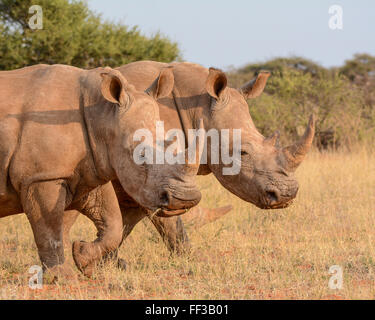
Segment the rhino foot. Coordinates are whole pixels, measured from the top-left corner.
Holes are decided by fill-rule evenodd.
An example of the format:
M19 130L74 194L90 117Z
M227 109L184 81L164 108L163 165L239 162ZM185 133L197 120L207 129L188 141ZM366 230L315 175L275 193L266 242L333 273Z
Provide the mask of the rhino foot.
M76 273L71 266L66 263L65 263L61 265L56 265L56 266L45 269L43 273L43 282L46 284L54 284L58 282L58 281L67 280L72 280L77 278L77 274Z
M89 278L93 276L96 266L97 259L94 258L97 256L97 248L92 245L92 243L88 243L83 241L74 241L72 247L72 253L74 261L77 267L83 274Z

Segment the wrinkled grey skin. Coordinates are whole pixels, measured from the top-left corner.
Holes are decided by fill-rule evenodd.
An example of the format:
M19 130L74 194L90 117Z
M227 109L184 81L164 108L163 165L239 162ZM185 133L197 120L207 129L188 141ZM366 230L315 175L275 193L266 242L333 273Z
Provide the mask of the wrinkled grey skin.
M244 200L266 209L285 207L296 196L298 185L293 174L307 152L312 143L314 125L312 120L307 128L306 134L297 144L284 148L278 147L277 135L267 139L260 134L252 121L246 99L253 99L261 94L266 84L269 73L260 73L257 77L238 89L227 87L227 79L224 73L215 69L207 69L195 64L187 63L178 63L166 64L147 61L133 63L117 68L137 89L141 90L149 87L152 80L161 69L172 65L175 82L172 92L168 97L158 100L161 119L165 121L165 130L176 128L186 130L196 127L199 119L204 119L204 127L207 131L211 129L241 129L242 135L242 159L241 170L238 175L223 175L224 163L216 165L211 164L210 141L208 145L208 164L202 164L199 169L199 174L213 173L223 186ZM230 153L234 150L230 149Z
M203 119L205 129L242 129L241 170L238 175L222 175L223 163L212 165L210 161L210 142L208 142L208 164L200 164L199 173L205 175L212 172L224 187L242 199L264 209L274 209L287 207L296 196L298 189L298 184L293 174L310 148L314 134L314 119L311 118L304 136L294 145L284 148L278 147L278 133L269 138L263 137L256 128L251 118L246 100L254 98L261 94L266 84L269 73L261 73L254 79L237 89L227 87L227 79L224 73L213 68L207 69L195 64L187 63L176 63L168 64L146 61L133 63L117 68L138 90L143 90L150 86L154 77L163 67L172 66L175 80L173 91L168 97L158 100L161 119L165 121L166 130L173 128L187 130L195 127L198 119ZM154 217L152 221L170 249L179 252L183 252L190 247L180 218L162 218ZM124 228L124 238L128 235L137 222L147 215L145 210L129 203L122 201L126 196L119 188L116 192L123 216Z
M117 180L116 186L144 208L151 211L159 209L166 212L186 209L197 204L201 196L193 181L198 166L138 165L133 162L133 152L138 143L133 141L134 132L143 127L154 133L156 122L159 118L159 111L155 100L169 94L174 84L173 74L170 69L161 70L155 81L156 85L149 89L147 94L134 88L118 71L108 68L100 68L88 71L64 65L38 65L17 70L0 72L0 96L7 98L0 101L0 173L3 178L0 182L0 217L25 212L31 225L42 264L52 273L69 272L64 260L63 243L63 220L64 210L75 209L87 215L95 224L98 230L98 239L91 243L75 242L73 248L73 256L78 268L87 275L91 275L94 266L104 255L117 249L122 239L122 219L115 193L110 181Z

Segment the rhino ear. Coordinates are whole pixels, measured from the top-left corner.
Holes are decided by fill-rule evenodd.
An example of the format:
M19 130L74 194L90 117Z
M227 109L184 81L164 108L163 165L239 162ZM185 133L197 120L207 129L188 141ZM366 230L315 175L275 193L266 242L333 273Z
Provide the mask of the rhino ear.
M270 72L266 71L260 71L256 78L255 78L248 82L239 89L239 90L244 97L246 99L255 98L259 96L263 91L267 82L268 77L270 76Z
M109 101L113 103L117 104L121 107L126 107L129 101L129 97L125 91L125 87L127 83L126 79L122 75L119 71L108 68L105 68L106 72L100 74L102 78L101 88L101 92L104 98Z
M206 89L209 94L209 95L218 100L222 95L224 91L227 86L227 78L225 74L225 73L218 69L212 68L213 67L209 68L209 74L206 83Z
M174 86L174 79L173 68L174 67L170 66L169 67L163 68L160 73L158 77L151 85L146 91L146 93L147 93L156 99L167 97L172 91Z

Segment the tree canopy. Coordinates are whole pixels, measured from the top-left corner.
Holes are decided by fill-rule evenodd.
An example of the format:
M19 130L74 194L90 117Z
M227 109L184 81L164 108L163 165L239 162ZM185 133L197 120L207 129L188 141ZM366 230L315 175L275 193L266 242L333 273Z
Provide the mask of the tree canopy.
M32 15L29 12L29 8L36 3L31 0L0 0L0 70L8 70L40 63L56 64L55 63L67 64L83 68L91 68L101 66L109 66L113 67L139 60L152 60L168 62L178 59L180 54L177 44L158 33L149 37L142 34L137 27L128 28L125 24L104 21L100 15L90 10L86 2L81 0L38 0L37 4L43 8L43 30L32 30L28 23Z
M356 54L353 58L346 61L344 65L340 68L340 72L346 76L352 81L359 81L363 80L367 81L370 80L375 80L375 57L368 54L361 53L363 54Z
M370 146L375 140L375 57L368 54L356 54L352 59L347 60L342 67L326 68L310 60L300 57L285 57L273 59L259 63L250 64L229 73L230 86L239 87L257 74L260 70L265 69L271 71L272 75L268 82L263 95L257 99L248 101L251 115L260 131L266 135L270 135L273 131L281 129L283 143L290 143L297 140L302 133L310 114L315 113L318 117L315 142L319 148L336 148L340 146L350 147L359 142L369 142Z
M239 69L238 72L246 74L251 73L256 73L263 69L271 71L273 73L281 73L286 69L291 69L303 72L304 73L309 73L314 76L321 73L325 73L326 70L318 64L308 59L301 57L296 56L292 57L280 57L276 58L260 63L250 64Z

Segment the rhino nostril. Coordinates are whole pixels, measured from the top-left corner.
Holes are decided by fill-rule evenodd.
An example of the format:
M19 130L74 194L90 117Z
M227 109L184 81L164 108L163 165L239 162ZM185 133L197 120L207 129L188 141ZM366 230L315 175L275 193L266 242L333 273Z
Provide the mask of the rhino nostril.
M266 196L268 200L271 204L279 201L279 197L277 193L274 191L266 191Z
M163 191L160 196L161 205L164 206L168 206L170 202L170 196L168 192L169 191Z

